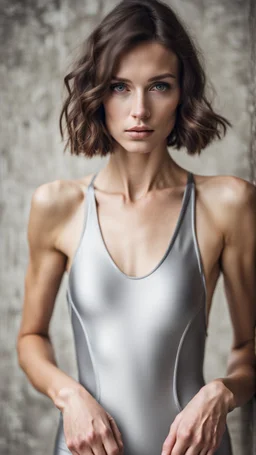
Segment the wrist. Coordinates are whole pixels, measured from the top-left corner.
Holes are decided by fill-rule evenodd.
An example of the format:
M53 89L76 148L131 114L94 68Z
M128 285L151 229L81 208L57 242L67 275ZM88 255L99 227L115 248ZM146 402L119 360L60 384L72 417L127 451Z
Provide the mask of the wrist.
M86 398L89 394L89 393L84 387L79 384L76 385L68 386L63 387L57 391L54 397L52 398L55 406L62 412L67 404L75 397L81 397L86 396Z
M225 385L224 380L221 379L223 378L217 378L207 384L206 386L212 389L214 394L218 396L221 400L222 399L226 407L227 411L227 413L231 412L236 406L235 402L235 398L233 392Z

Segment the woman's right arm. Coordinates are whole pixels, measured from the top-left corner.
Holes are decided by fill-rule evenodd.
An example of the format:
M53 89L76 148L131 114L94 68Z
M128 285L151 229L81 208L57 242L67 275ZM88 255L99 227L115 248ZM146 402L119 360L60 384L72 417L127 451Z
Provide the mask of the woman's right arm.
M67 444L69 449L80 450L83 454L83 448L94 447L95 453L102 455L109 453L122 453L122 443L120 433L113 419L84 387L75 380L58 368L49 334L49 326L56 298L66 267L67 256L55 247L60 228L64 225L77 202L81 201L81 192L76 191L77 197L70 196L72 188L66 186L60 181L54 181L40 186L35 190L32 198L28 226L29 259L25 279L25 286L22 318L17 340L17 351L19 364L32 384L37 390L50 398L58 409L62 411L64 420L64 430Z
M17 350L19 364L32 384L37 390L51 398L56 406L61 409L63 405L60 398L62 388L66 389L66 393L81 389L81 385L58 368L56 364L54 353L49 334L49 325L53 310L55 301L65 270L67 257L55 248L56 239L60 228L60 224L64 221L65 215L63 208L65 203L58 203L58 195L61 183L57 180L40 186L34 191L31 202L27 236L29 247L29 258L26 272L22 318L17 340Z

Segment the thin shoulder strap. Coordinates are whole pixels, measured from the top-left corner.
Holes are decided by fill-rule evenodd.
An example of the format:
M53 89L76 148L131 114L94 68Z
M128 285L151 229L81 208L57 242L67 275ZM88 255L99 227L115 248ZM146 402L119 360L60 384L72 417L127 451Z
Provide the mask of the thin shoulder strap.
M87 227L91 222L91 216L89 216L91 211L91 205L93 193L91 193L93 192L88 190L93 189L93 182L95 179L97 175L97 174L98 173L94 174L87 188L86 192L86 196L84 200L84 215L82 231L78 243L77 248L74 254L73 259L70 270L69 275L68 287L67 292L71 292L69 291L71 276L71 272L73 269L78 250L80 250L85 234Z
M193 173L189 171L188 174L187 182L188 184L193 183L194 183L194 180Z
M88 186L88 189L93 187L93 183L98 173L98 172L94 174Z
M196 216L196 188L193 174L191 171L190 174L188 178L188 180L191 185L191 191L192 195L191 202L192 202L190 207L191 211L191 218L192 230L193 240L197 257L198 264L200 273L202 278L205 296L205 324L206 336L208 336L207 323L207 306L206 304L207 296L206 281L201 254L197 238L196 229L196 224L195 220Z
M187 181L185 190L183 198L183 202L181 210L180 216L184 217L186 212L187 212L188 205L191 205L191 194L193 191L194 181L193 177L193 173L189 171L187 171Z

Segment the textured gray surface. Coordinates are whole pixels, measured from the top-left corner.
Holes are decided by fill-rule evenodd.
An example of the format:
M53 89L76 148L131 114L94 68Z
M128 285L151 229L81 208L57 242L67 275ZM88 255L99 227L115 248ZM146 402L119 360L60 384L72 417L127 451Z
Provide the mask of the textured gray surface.
M255 0L251 0L250 5L249 19L249 23L251 50L251 64L250 68L251 72L250 76L249 95L249 110L251 118L250 156L250 170L251 172L250 179L256 186L256 4ZM249 424L252 429L253 434L252 447L252 454L256 454L256 390L255 395L252 403L248 404L250 421ZM246 434L246 427L243 419L243 434Z
M108 0L104 3L93 0L56 1L36 0L32 2L2 0L0 5L4 19L2 28L0 77L1 91L1 233L1 297L2 305L0 338L1 354L1 370L0 397L1 403L0 426L0 453L15 455L51 455L58 415L50 400L33 389L18 366L15 349L15 341L20 321L27 254L26 228L32 191L41 183L59 178L70 178L96 171L104 165L104 160L94 159L90 161L80 158L63 155L58 128L58 121L63 91L62 80L73 57L77 52L79 44L99 21L117 2ZM205 55L205 67L216 90L215 107L233 123L234 127L221 142L216 142L205 150L200 158L187 157L184 152L170 152L178 162L195 172L206 174L232 174L251 180L255 178L256 145L255 104L256 89L255 50L253 46L255 39L255 5L253 0L177 0L167 2L173 6L183 19ZM230 323L221 279L214 296L206 354L205 373L207 380L225 374L225 365L231 340ZM64 294L66 282L65 276L57 299L51 326L51 332L59 367L76 378L73 343ZM252 436L251 405L247 405L243 410L238 409L228 415L235 455L251 455Z

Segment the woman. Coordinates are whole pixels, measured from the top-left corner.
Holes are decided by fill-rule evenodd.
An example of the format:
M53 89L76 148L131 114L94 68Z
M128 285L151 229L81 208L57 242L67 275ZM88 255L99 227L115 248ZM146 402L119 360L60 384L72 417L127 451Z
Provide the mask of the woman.
M87 39L87 49L65 80L69 93L61 114L60 126L63 137L62 119L66 119L71 153L88 157L110 155L107 165L96 174L70 181L55 181L39 186L33 194L28 230L30 256L26 277L23 316L18 339L19 362L34 387L49 397L61 412L54 454L106 455L123 453L127 455L230 455L232 451L226 421L228 412L245 403L253 396L255 381L254 329L255 323L255 252L256 248L255 189L252 184L232 176L206 176L194 175L181 167L170 157L167 146L185 147L189 154L199 153L213 140L225 134L228 120L214 112L205 94L205 76L192 41L172 10L165 4L154 0L122 1L103 20ZM227 376L205 383L203 375L204 349L212 297L220 271L223 273L234 336ZM57 368L48 330L56 296L65 270L69 274L67 294L77 354L79 383Z

